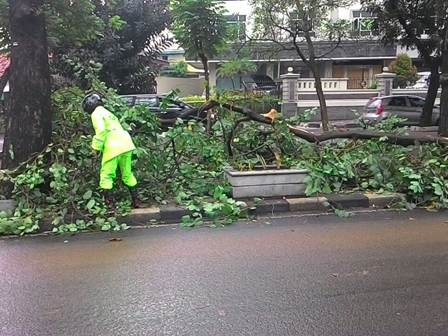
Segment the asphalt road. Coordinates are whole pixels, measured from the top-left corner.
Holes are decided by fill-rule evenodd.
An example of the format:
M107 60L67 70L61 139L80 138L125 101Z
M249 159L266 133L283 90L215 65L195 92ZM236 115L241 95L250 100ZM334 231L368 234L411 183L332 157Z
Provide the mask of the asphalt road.
M273 218L216 229L205 228L189 230L171 226L142 230L134 230L116 235L124 239L120 242L108 242L109 234L81 234L76 236L8 238L0 240L0 335L201 335L363 335L448 335L448 221L448 214L419 212L386 212L370 214L358 214L350 219L340 219L334 216Z

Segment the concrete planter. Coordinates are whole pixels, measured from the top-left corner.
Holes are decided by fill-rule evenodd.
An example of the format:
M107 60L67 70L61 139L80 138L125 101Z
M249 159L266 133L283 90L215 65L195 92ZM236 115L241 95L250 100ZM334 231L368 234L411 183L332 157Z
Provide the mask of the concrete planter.
M308 171L303 169L274 169L247 171L236 171L233 167L228 167L223 170L232 187L232 194L234 198L268 197L301 196L305 195L306 186L304 182L305 177L308 175Z

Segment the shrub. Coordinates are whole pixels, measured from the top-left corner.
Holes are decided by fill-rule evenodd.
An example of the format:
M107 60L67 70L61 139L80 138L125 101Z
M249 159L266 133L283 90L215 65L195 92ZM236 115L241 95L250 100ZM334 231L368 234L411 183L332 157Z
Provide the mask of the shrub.
M412 60L407 54L404 53L397 55L396 60L392 62L390 66L390 70L397 75L393 82L395 87L403 88L414 85L418 78L417 73L417 68L413 65Z

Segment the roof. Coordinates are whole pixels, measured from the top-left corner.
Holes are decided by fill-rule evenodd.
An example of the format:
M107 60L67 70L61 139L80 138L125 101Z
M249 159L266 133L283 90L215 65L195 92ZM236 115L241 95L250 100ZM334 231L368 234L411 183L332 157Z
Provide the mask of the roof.
M167 49L169 50L164 50L162 53L162 55L181 55L185 53L186 52L182 49Z
M397 49L396 45L385 45L373 40L347 40L339 43L335 41L316 41L314 44L315 52L321 59L337 60L360 59L396 59ZM255 61L288 61L301 60L292 44L285 45L285 48L281 47L274 43L268 42L247 42L244 46L249 48L249 52L246 58ZM241 50L242 45L230 45L218 55L209 61L212 62L220 62L231 59ZM309 54L309 46L304 42L299 42L299 46L307 58ZM187 52L186 59L191 62L196 59Z
M187 63L187 72L190 73L203 73L206 72L202 69L199 69Z
M3 76L4 71L6 70L10 63L10 61L6 56L2 55L0 55L0 77Z

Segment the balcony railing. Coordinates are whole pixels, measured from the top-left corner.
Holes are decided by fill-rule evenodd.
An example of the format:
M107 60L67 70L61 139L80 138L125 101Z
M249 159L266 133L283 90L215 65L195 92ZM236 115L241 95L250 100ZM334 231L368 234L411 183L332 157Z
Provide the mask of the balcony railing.
M334 91L347 90L347 85L349 78L322 78L322 87L324 91ZM301 78L297 80L297 92L310 91L315 91L315 78Z

